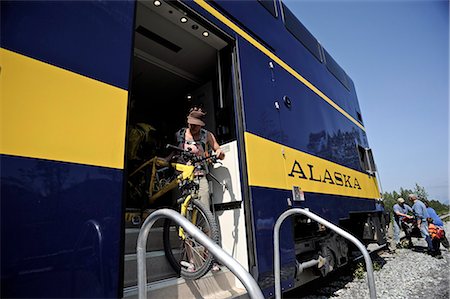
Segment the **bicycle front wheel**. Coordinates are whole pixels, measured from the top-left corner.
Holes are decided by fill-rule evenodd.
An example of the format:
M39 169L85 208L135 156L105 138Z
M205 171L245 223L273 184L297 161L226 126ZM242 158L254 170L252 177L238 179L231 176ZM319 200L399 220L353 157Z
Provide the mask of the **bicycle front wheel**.
M185 231L184 232L184 238L179 236L179 226L169 219L166 219L164 223L163 237L165 254L167 259L175 271L185 279L194 280L198 279L205 275L211 268L215 258L209 253L207 249ZM200 202L192 199L185 217L217 244L219 237L218 227L214 217L210 210Z

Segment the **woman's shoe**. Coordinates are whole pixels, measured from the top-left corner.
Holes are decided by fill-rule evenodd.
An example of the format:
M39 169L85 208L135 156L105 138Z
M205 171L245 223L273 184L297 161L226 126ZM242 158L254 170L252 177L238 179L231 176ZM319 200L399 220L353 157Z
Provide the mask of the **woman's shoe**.
M214 263L211 269L211 270L213 273L217 272L221 270L218 264L216 263Z
M184 267L185 267L187 272L193 272L195 271L195 267L193 263L190 263L186 261L181 261L180 264Z

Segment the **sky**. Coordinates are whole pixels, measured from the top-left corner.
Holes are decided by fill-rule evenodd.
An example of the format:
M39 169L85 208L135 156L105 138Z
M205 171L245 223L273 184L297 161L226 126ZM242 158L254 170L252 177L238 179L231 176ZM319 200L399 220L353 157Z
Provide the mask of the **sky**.
M428 194L428 199L435 199L445 202L449 202L449 19L449 3L445 0L350 1L334 0L282 0L334 58L354 81L370 146L372 148L383 191L391 192L400 188L413 189L416 183L424 187Z

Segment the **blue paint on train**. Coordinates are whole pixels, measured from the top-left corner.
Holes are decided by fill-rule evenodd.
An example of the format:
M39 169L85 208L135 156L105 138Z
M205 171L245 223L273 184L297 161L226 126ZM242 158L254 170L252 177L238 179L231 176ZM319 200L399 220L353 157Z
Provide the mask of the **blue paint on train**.
M349 218L349 216L352 212L367 211L373 211L375 208L375 200L369 199L357 198L334 195L311 193L305 193L305 201L295 203L295 207L308 208L313 212L333 223L337 225L341 225L340 221Z
M362 171L357 150L357 144L368 147L366 134L358 127L279 66L275 65L273 69L269 68L269 60L265 55L244 40L239 40L239 50L241 61L241 73L246 126L246 130L257 135L305 152L310 153L345 166ZM284 105L283 96L288 96L292 103L290 108ZM275 104L276 100L279 104L281 109L276 109Z
M275 17L257 1L228 1L215 1L211 3L237 25L242 29L264 44L272 52L297 71L309 81L317 87L354 118L358 119L358 113L361 113L357 97L354 88L353 82L349 82L351 89L349 92L327 69L326 64L321 62L292 35L285 26L281 15L280 4L278 1L276 6L278 17Z
M269 11L256 1L238 1L218 0L210 3L218 8L217 9L238 26L260 42L262 42L272 50L276 52L280 43L278 37L283 25L281 21L281 17L278 13L278 18L275 18Z
M130 62L132 51L132 44L135 1L1 1L1 43L2 47L83 75L127 90L129 85Z
M116 297L119 293L120 235L122 204L122 187L123 175L121 170L26 158L1 155L1 250L2 254L1 273L1 298L17 297L42 298Z
M291 193L289 191L272 189L257 187L251 187L253 218L254 216L255 251L258 273L258 283L263 290L268 291L273 287L273 228L277 219L282 213L288 209L287 199ZM282 281L287 282L294 279L295 269L295 252L293 235L293 228L291 219L287 219L280 228L280 261L282 276Z

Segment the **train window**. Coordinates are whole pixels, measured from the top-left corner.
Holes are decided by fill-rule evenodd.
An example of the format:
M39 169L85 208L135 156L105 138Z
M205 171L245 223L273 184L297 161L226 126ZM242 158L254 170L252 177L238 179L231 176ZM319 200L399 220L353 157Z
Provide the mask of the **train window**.
M264 7L276 18L278 17L277 14L275 3L275 1L273 0L258 0L259 3Z
M357 112L357 117L359 122L362 123L363 123L362 117L360 112L357 111L356 114Z
M359 145L358 146L358 151L360 162L362 169L371 174L372 174L377 171L376 170L375 162L374 162L372 150L369 148L365 148Z
M305 46L319 61L322 61L320 53L320 49L319 44L317 40L296 17L285 5L286 4L282 3L283 8L284 20L285 26L291 34Z
M370 164L370 171L373 172L377 171L373 156L372 150L371 149L367 149L366 152L366 154L368 158L368 160Z
M342 83L342 84L346 89L350 91L350 85L347 79L348 77L346 73L331 56L324 48L324 52L326 64L327 69L335 76L338 81Z

